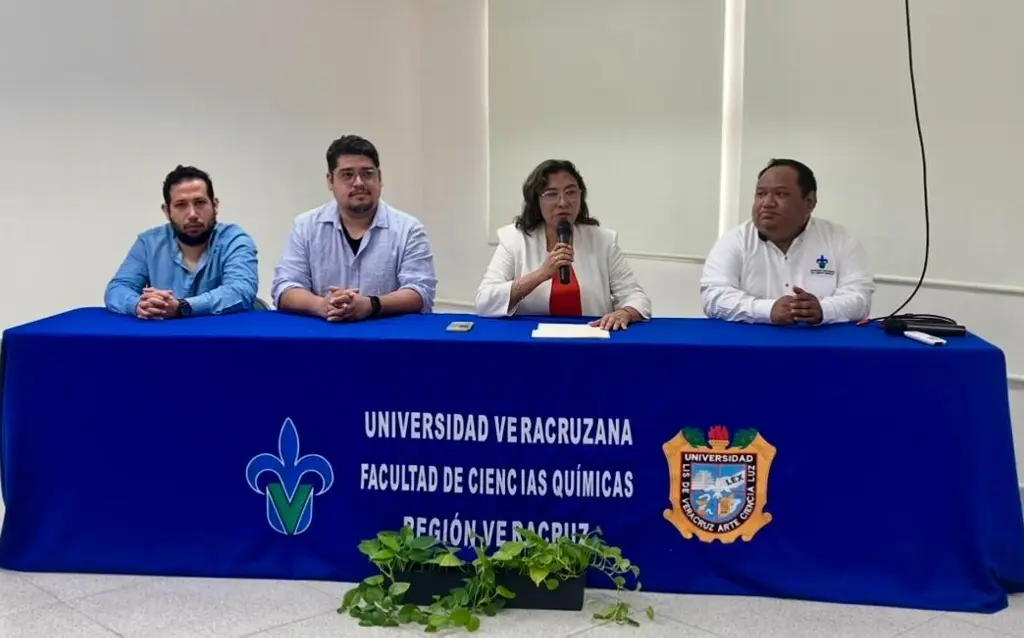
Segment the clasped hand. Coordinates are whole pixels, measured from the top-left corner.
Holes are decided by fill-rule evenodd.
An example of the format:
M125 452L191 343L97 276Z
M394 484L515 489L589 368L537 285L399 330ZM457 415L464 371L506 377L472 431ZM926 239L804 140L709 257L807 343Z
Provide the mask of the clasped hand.
M779 325L791 325L795 323L803 323L814 325L821 323L823 319L822 310L819 299L798 286L793 286L794 295L786 295L777 300L771 310L771 323Z
M372 313L372 305L369 298L360 294L358 289L344 289L331 286L327 295L323 299L323 303L320 315L329 322L359 321L368 318Z
M178 316L179 304L171 291L152 288L147 287L143 289L142 295L136 307L136 316L141 319L163 319Z

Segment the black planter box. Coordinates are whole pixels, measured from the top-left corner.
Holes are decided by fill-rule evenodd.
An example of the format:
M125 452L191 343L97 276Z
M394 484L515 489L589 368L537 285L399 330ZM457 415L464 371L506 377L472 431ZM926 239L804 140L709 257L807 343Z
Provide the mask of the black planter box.
M394 577L395 582L406 582L411 585L402 598L402 603L423 606L433 604L435 595L442 597L447 596L452 589L465 586L465 579L469 577L469 572L456 568L432 568L405 572L395 572Z
M581 577L567 580L560 580L557 589L549 590L543 583L538 588L528 576L516 572L500 571L496 574L497 584L506 588L515 594L515 598L505 600L505 609L526 609L580 611L584 607L585 578ZM403 603L424 606L432 605L435 595L443 597L449 594L452 589L465 586L465 579L469 577L469 572L456 568L439 568L425 570L395 573L395 581L409 583L410 587L402 599Z

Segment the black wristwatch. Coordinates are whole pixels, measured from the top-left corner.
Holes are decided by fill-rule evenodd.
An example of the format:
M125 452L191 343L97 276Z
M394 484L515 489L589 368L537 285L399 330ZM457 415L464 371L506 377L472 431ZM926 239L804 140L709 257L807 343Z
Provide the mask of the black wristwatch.
M381 303L379 297L375 296L370 296L369 298L371 305L371 317L376 317L380 315L382 310Z
M177 299L178 305L178 315L181 317L189 317L192 312L191 306L187 300L183 299Z

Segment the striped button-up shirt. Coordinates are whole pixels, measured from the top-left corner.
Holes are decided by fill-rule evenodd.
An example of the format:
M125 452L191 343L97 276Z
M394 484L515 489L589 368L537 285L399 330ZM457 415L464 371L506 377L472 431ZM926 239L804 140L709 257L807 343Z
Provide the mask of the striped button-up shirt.
M302 288L319 296L327 295L330 287L356 288L365 296L380 296L404 289L415 290L423 300L423 312L430 312L433 307L437 283L432 253L424 226L412 216L389 206L381 199L372 225L361 240L358 253L354 254L344 236L337 203L333 201L298 216L275 272L272 288L273 303L277 306L283 293L292 288Z

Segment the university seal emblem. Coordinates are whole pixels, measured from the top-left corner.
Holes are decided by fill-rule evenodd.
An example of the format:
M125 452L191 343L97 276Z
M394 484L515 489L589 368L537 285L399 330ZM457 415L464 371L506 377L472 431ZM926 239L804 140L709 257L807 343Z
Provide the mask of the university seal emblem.
M776 451L755 429L740 429L730 441L728 429L717 424L709 429L707 435L700 429L685 428L662 447L669 466L670 485L669 498L672 508L664 511L664 517L675 526L685 539L696 536L700 541L731 543L740 538L749 542L758 531L772 520L771 514L765 512L769 473Z

